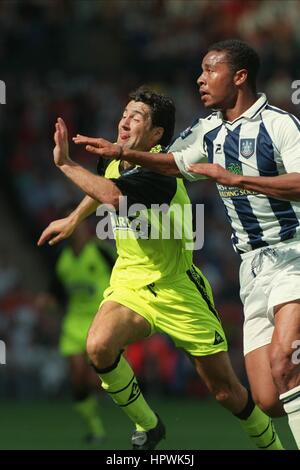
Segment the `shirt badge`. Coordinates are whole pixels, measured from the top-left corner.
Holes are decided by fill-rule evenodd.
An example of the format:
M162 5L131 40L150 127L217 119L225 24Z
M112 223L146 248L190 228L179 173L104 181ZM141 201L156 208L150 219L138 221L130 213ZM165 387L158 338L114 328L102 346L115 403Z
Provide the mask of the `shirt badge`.
M257 139L251 138L244 138L240 139L240 154L245 158L249 158L254 154L255 148L255 140Z

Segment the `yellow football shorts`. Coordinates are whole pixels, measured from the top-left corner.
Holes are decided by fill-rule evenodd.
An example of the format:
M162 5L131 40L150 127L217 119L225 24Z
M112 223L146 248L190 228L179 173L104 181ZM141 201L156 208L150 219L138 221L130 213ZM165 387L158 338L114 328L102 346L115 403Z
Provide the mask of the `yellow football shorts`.
M215 308L210 284L198 268L192 266L187 272L174 278L163 279L144 287L136 289L128 286L112 287L107 288L100 306L109 301L114 301L134 311L146 319L151 325L151 334L158 332L165 333L174 341L175 345L193 356L205 356L228 350L225 334Z

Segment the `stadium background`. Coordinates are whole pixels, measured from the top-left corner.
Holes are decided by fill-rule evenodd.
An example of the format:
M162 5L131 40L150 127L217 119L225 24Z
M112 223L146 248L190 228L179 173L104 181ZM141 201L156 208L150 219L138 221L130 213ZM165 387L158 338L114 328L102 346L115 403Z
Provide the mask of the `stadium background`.
M82 196L59 172L52 163L52 137L55 118L60 115L66 120L71 136L77 133L114 139L117 122L129 91L144 83L173 96L177 106L177 131L184 129L197 117L206 115L200 103L196 84L202 56L210 43L226 38L237 37L244 39L256 48L262 60L259 89L266 92L271 103L300 116L300 107L293 105L291 83L300 77L300 2L296 0L279 1L155 0L2 0L0 4L0 79L6 83L7 103L0 106L0 157L1 171L0 204L1 223L0 264L0 339L6 342L7 365L0 365L0 449L82 449L80 422L72 412L66 362L58 355L57 346L61 311L48 312L38 307L37 296L47 291L53 275L53 266L58 248L37 249L35 243L42 230L66 204L76 204ZM207 398L207 392L196 377L188 361L162 336L156 336L131 353L146 394L164 419L169 430L167 442L161 448L180 449L244 449L252 448L231 416ZM195 261L211 281L230 343L232 360L239 376L246 382L242 357L242 310L238 295L238 272L239 260L231 248L229 229L213 183L189 184L189 190L193 203L205 204L205 241L203 249L195 253ZM109 436L104 449L126 449L131 427L125 416L102 395L100 399ZM80 149L70 146L73 158L94 170L95 162ZM285 418L277 421L285 445L293 447Z

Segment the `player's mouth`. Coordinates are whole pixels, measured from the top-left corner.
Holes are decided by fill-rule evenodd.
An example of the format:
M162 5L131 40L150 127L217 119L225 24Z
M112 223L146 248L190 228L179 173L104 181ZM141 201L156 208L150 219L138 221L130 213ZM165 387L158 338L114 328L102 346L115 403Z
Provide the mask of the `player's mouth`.
M209 95L210 94L206 91L202 89L199 89L199 94L200 92L201 99L203 99Z
M130 135L128 134L120 134L120 136L119 136L121 141L124 143L128 141L130 137Z

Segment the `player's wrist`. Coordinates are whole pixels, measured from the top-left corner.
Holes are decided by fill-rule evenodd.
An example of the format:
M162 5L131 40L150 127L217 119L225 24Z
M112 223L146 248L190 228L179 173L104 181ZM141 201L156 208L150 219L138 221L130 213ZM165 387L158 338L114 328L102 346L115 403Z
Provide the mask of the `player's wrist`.
M124 150L123 152L123 147L121 145L117 145L118 149L118 153L116 157L117 160L122 160L123 158Z
M238 187L242 188L243 186L243 176L241 175L232 175L234 176L234 180L232 184L233 185L237 187Z
M84 215L83 211L80 210L80 208L76 207L68 216L67 218L69 225L75 229L78 224L84 219Z

